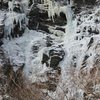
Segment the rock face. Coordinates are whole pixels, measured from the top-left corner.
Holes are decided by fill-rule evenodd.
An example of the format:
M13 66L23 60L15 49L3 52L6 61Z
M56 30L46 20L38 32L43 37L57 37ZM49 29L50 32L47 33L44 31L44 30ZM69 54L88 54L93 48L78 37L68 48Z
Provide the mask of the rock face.
M1 15L0 20L0 45L2 45L2 39L4 36L4 25L5 27L4 22L5 18L5 14L1 12L0 17Z
M75 3L80 4L84 4L91 5L95 5L96 4L96 0L74 0Z
M8 1L6 0L5 1L1 0L0 3L0 8L3 9L1 8L7 9L8 7Z
M0 39L2 39L4 35L4 25L0 25ZM0 45L1 45L1 44L0 43Z
M42 64L46 63L46 66L49 67L49 66L55 70L59 69L58 66L60 62L64 59L64 54L65 56L64 50L60 47L53 47L55 48L51 48L49 51L49 55L48 55L44 53L43 56L42 60Z
M20 25L19 20L17 23L16 20L14 20L15 22L14 23L14 27L11 31L11 34L12 38L18 37L19 35L19 37L23 35L22 34L24 33L25 28L24 27L20 28ZM21 23L24 24L24 21Z
M55 15L54 17L54 21L50 19L49 20L48 13L48 12L44 10L40 10L42 9L38 8L38 5L34 5L32 9L29 14L29 26L27 26L31 29L38 30L42 30L48 33L51 33L49 29L50 26L55 27L57 25L58 26L62 26L66 25L66 20L67 22L66 15L62 12L61 11L60 16ZM59 30L64 32L65 30L65 29L57 27L55 30Z
M48 55L44 54L43 53L42 64L46 63L47 68L49 66L48 61L50 58L49 59Z
M51 67L55 70L56 70L59 64L59 62L63 60L64 58L64 54L65 56L64 50L62 48L58 47L58 48L51 49L49 52L49 55L51 59L50 60L50 67Z

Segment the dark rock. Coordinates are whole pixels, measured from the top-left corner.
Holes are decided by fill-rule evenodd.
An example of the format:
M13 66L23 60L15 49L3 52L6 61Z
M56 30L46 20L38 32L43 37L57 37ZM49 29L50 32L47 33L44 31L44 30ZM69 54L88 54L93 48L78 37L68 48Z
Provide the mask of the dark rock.
M50 33L49 28L48 30L49 27L47 25L43 24L39 24L38 29L41 30L46 31L44 32Z
M98 18L97 20L96 18L95 23L98 24L99 22Z
M60 16L63 20L67 21L66 16L63 12L60 12Z
M94 5L96 4L96 0L85 0L86 5L87 4Z
M52 49L49 51L49 55L51 59L50 62L50 67L51 67L55 70L56 70L61 60L62 62L63 59L65 54L63 49L59 47L59 48Z
M88 55L85 55L83 62L84 62L90 57Z
M83 32L86 32L86 27L84 27Z
M80 30L76 32L78 33L82 32L80 31Z
M13 23L14 24L14 28L12 30L11 28L11 33L10 33L12 37L12 38L21 37L23 34L25 30L24 22L23 24L22 22L22 27L20 29L20 25L19 20L17 24L16 22L15 19Z
M29 7L33 4L33 0L29 0Z
M65 29L63 28L57 27L56 30L59 30L65 32Z
M4 35L4 25L0 25L0 39L2 39ZM4 23L3 21L2 23Z
M99 30L96 30L96 29L92 32L95 34L99 34Z
M89 34L93 33L92 32L92 30L91 26L88 30Z
M37 25L37 23L34 18L33 16L33 19L29 19L28 26L29 29L31 29L35 30Z
M72 61L72 65L73 67L77 67L77 62L76 64L77 57L74 55L73 54Z
M76 56L74 56L73 55L72 60L76 60Z
M14 7L13 11L18 12L16 13L21 13L21 9L18 7Z
M1 39L0 41L0 46L4 45L3 44L3 41Z
M49 33L48 26L47 27L46 23L43 23L48 19L48 15L47 12L42 11L44 12L40 12L39 8L36 7L35 6L29 14L29 19L28 28L30 29L37 30L41 30L45 31Z
M58 48L52 49L49 51L49 56L52 56L57 55L62 59L63 59L65 54L63 49L59 47Z
M79 6L75 6L74 13L75 14L77 14L81 12L81 8Z
M84 5L82 4L91 5L95 5L96 4L96 0L74 0L74 4L75 3L78 5Z
M47 68L49 66L48 62L49 58L48 55L44 54L43 53L42 64L46 63Z
M78 36L76 36L75 40L78 40Z
M58 56L53 56L52 58L51 56L50 67L52 67L55 71L57 68L59 63L62 59Z
M43 11L41 12L39 12L39 17L41 20L42 21L46 20L47 18L48 20L48 13Z
M39 47L34 45L32 48L33 53L37 53L39 49Z
M53 42L53 39L49 36L47 36L46 40L46 44L48 48L49 47L52 46Z
M93 37L92 37L89 42L88 45L88 49L89 49L94 41Z
M80 37L83 39L84 37L85 36Z
M76 68L77 66L75 62L73 66L74 67Z
M67 24L67 21L63 18L61 16L54 19L55 20L54 23L56 25L63 26Z
M21 37L25 31L25 29L23 28L19 31L19 35L18 33L19 37Z
M51 26L60 25L61 26L66 25L66 20L67 22L66 15L62 12L61 11L60 16L55 15L54 17L54 21L52 21L52 20L48 18L48 12L40 9L36 6L38 5L35 5L32 9L29 14L29 22L28 27L29 29L38 30L42 30L48 33L50 33L49 28L48 30L49 27L47 26ZM57 30L66 31L64 29L58 28L57 29Z
M0 2L0 9L7 9L8 7L8 1L6 0L5 2L2 0Z
M86 67L87 63L86 63L88 58L90 57L87 55L86 54L83 60L82 67L81 69L85 67Z

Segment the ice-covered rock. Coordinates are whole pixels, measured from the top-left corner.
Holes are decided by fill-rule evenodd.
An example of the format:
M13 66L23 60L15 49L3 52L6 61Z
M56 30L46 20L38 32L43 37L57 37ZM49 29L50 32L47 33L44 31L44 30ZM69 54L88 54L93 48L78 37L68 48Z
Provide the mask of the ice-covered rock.
M67 2L64 0L59 0L51 1L47 0L41 1L42 0L36 1L31 1L30 7L27 0L20 0L20 6L16 5L21 11L20 13L13 11L8 12L4 11L6 15L4 22L5 26L4 27L4 35L2 47L4 52L0 52L0 64L5 64L4 69L6 73L7 71L9 77L9 68L11 68L10 73L10 77L13 85L19 87L19 83L18 78L21 79L17 76L24 75L25 77L30 86L34 86L45 94L45 100L51 99L58 100L89 100L87 99L95 100L99 100L100 96L100 57L100 17L100 12L99 2L97 6L94 5L99 1L92 0L91 3L89 0L73 0L67 0ZM3 62L4 59L7 59L7 61ZM82 5L79 5L81 1L82 1ZM13 74L15 76L12 78ZM9 61L9 64L6 62ZM27 98L24 100L28 100ZM3 79L2 80L4 83Z

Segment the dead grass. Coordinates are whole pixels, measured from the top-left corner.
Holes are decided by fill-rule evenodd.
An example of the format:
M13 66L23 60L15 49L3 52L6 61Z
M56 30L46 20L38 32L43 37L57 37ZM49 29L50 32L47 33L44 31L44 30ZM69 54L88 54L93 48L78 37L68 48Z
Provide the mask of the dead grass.
M82 88L85 92L86 96L85 94L84 100L88 100L89 97L93 98L93 100L97 100L100 99L100 92L98 93L96 92L94 88L96 85L100 85L100 71L99 67L95 66L94 67L89 70L90 71L82 69L80 71L78 80L80 88Z
M6 67L5 65L5 69L3 70L4 74L7 78L6 83L7 85L5 89L6 89L6 93L2 93L4 94L8 93L7 94L12 98L15 100L44 100L43 97L44 97L42 92L34 86L28 83L27 85L27 82L24 77L23 74L23 66L20 66L18 70L15 72L14 73L13 68L9 63Z

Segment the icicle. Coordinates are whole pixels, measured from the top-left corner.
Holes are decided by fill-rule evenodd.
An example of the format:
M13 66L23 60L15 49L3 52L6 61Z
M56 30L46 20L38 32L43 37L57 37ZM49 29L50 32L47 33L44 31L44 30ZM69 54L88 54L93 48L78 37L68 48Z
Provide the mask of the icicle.
M50 1L47 3L49 4L48 13L49 19L51 17L54 23L54 12L53 3L54 2Z
M13 1L9 1L8 3L9 11L13 11Z
M53 1L51 0L44 0L44 6L47 5L49 6L44 8L46 9L45 10L49 11L48 12L48 17L52 19L54 22L54 12Z

